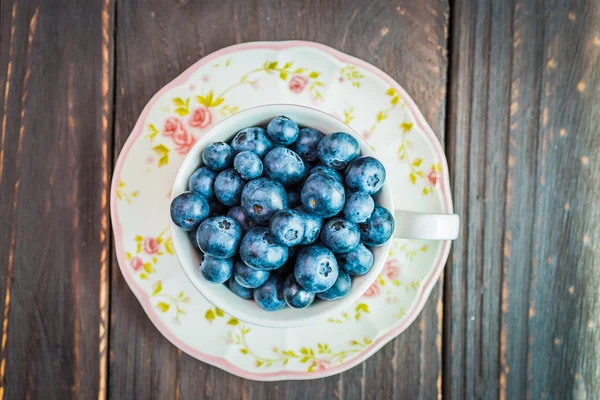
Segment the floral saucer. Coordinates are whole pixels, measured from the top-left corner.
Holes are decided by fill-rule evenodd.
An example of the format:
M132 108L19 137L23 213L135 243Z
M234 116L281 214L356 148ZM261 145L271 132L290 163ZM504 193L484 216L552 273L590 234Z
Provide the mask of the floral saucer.
M303 104L325 111L347 123L366 138L386 167L389 179L393 179L394 202L399 209L450 214L452 209L446 161L440 144L413 101L395 81L374 66L320 44L294 41L248 43L225 48L203 58L158 92L144 109L120 155L115 169L111 193L112 219L117 255L123 276L156 327L173 344L193 357L245 378L259 380L312 379L340 373L362 362L409 326L420 312L448 257L450 242L395 240L384 268L376 281L357 302L339 315L311 326L286 329L267 328L243 323L217 309L197 292L178 264L169 233L169 206L170 190L179 166L195 141L217 122L243 109L269 103Z

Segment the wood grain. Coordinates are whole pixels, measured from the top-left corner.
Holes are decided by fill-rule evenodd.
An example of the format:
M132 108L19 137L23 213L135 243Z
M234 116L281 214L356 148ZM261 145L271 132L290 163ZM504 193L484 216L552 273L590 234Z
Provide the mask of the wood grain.
M2 156L0 160L0 218L3 227L0 234L0 265L2 305L2 359L0 367L2 386L0 398L97 398L100 384L98 329L100 321L99 272L101 256L107 252L110 235L107 224L99 224L109 216L105 201L108 195L109 154L101 155L101 148L111 144L110 121L112 117L111 86L111 68L102 68L101 5L72 1L2 1L1 70L2 78ZM106 81L107 92L101 88L101 81ZM103 114L107 121L105 128L102 122Z
M190 398L273 399L333 398L337 399L456 398L522 398L593 399L600 393L600 249L598 245L600 234L600 135L600 4L595 0L473 1L385 1L268 0L263 2L166 0L7 0L0 2L0 268L0 398L186 399ZM448 267L416 322L367 361L339 375L315 381L261 383L241 379L189 357L170 344L153 326L122 278L112 249L108 213L108 193L112 166L145 103L159 89L200 58L216 50L242 41L300 39L321 42L370 62L387 72L409 92L446 148L450 166L455 208L462 218L462 234L453 247Z
M593 105L600 95L598 27L600 23L598 3L584 1L573 3L553 1L519 2L460 2L455 2L452 16L451 77L448 123L448 154L451 167L456 210L462 215L462 234L454 246L446 276L444 395L457 398L591 398L600 391L598 365L599 344L596 318L599 304L597 294L600 254L592 239L598 235L599 227L591 222L598 219L598 178L597 157L600 147L596 128L600 117Z
M422 3L377 1L366 3L356 0L342 5L299 1L246 3L230 1L186 2L139 1L117 2L117 87L115 152L119 151L147 100L161 87L202 56L235 43L260 40L305 39L327 44L377 65L405 86L420 107L436 132L443 138L445 115L445 94L447 67L448 6L446 2L426 1ZM182 355L154 330L122 279L113 258L111 354L110 398L161 398L158 394L182 397L253 398L304 398L309 393L317 398L396 398L418 393L421 398L436 398L441 387L441 358L441 337L441 290L436 288L429 303L419 319L407 332L386 346L364 364L342 374L318 381L266 383L246 381ZM143 351L147 348L156 349L160 356ZM160 379L151 379L157 370L161 370ZM134 345L130 341L131 336L139 339Z

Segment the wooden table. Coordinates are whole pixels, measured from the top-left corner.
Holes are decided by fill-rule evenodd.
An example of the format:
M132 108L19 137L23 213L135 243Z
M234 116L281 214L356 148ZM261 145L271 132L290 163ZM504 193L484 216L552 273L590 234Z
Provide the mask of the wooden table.
M297 398L379 399L420 398L598 398L600 394L600 67L600 2L592 0L470 1L353 1L31 0L2 0L0 22L1 151L0 156L0 296L2 327L0 374L2 398L238 399ZM108 203L112 167L145 102L160 88L200 58L220 48L239 42L293 38L317 41L364 59L386 71L411 94L445 147L450 166L455 209L462 217L462 234L455 243L446 269L421 315L411 327L362 364L342 374L316 381L265 383L247 381L200 362L178 351L155 329L123 280L113 252Z

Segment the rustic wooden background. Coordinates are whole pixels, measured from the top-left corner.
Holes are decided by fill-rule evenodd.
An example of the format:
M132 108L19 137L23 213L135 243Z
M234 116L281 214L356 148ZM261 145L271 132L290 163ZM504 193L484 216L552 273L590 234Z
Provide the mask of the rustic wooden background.
M0 301L2 325L0 356L0 398L83 399L299 398L376 399L382 398L593 399L600 398L600 2L596 0L567 1L549 0L448 1L438 0L336 0L236 1L150 0L0 0L0 109L2 114L0 144ZM242 380L181 353L156 331L122 278L112 248L108 201L112 167L145 102L160 88L200 58L220 48L244 41L302 39L324 43L378 66L400 82L412 96L446 148L456 209L462 218L462 232L454 247L445 271L419 318L409 329L362 364L342 374L316 381L265 383Z

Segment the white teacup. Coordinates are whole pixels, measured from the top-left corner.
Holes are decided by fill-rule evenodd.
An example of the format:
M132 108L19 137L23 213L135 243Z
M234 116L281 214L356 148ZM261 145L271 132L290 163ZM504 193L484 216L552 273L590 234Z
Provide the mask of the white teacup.
M187 232L171 223L171 231L175 252L185 273L197 290L213 304L235 318L253 324L270 327L284 328L311 324L325 319L340 312L358 299L371 285L383 267L389 251L391 240L379 247L371 248L374 256L373 268L363 276L353 277L351 290L347 296L334 301L316 301L305 309L286 308L272 312L265 311L258 307L254 301L245 300L232 293L226 285L216 285L204 280L199 271L201 257L190 241ZM341 131L351 134L359 141L362 155L376 156L366 141L347 125L330 115L312 108L297 105L275 104L251 108L233 115L213 127L198 141L187 155L178 172L172 191L172 198L187 190L188 177L202 164L201 154L205 147L214 142L230 142L239 130L253 126L266 126L271 119L282 114L292 119L301 127L311 127L326 134ZM377 203L393 212L396 226L394 237L420 239L451 240L457 238L459 227L459 217L455 214L431 214L394 210L392 195L389 184L393 178L389 173L383 187L374 197Z

